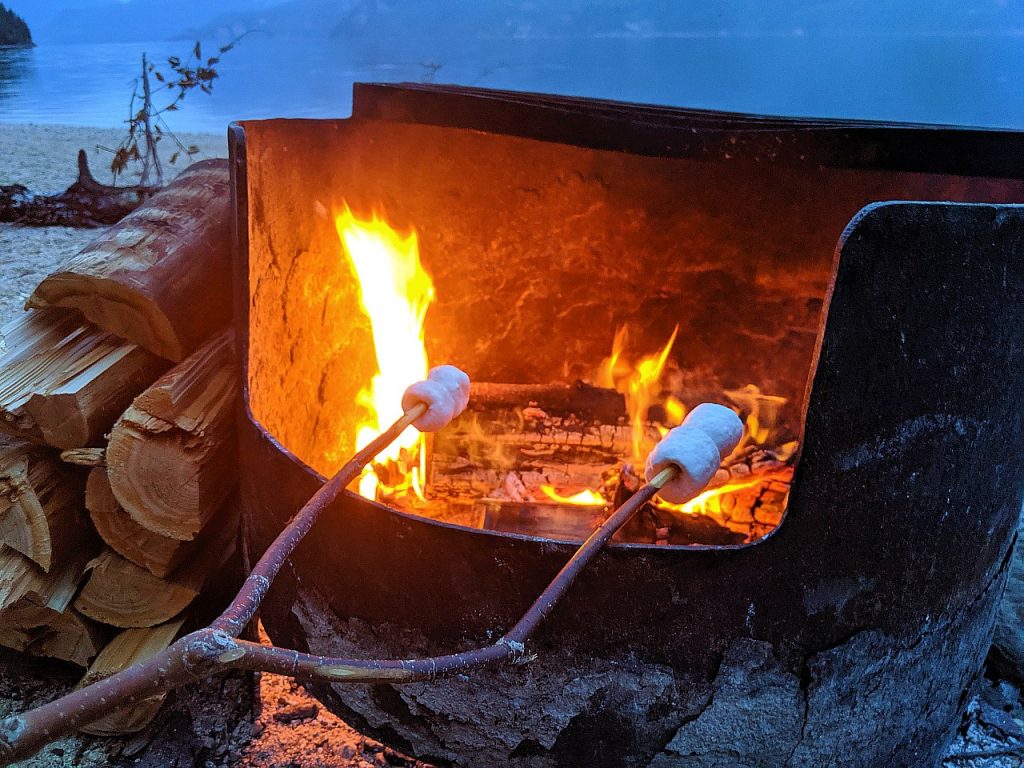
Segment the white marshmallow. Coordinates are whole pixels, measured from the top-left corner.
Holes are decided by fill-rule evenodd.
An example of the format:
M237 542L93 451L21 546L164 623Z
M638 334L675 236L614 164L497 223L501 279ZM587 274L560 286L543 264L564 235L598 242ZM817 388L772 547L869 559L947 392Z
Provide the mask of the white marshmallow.
M470 383L469 376L455 366L443 365L431 369L426 380L414 383L406 389L402 399L403 410L408 410L419 402L427 403L428 409L412 424L421 431L439 431L464 411L469 401Z
M722 460L732 452L742 437L744 427L738 416L730 409L724 406L705 403L694 408L681 425L671 430L655 447L648 456L644 474L648 481L667 467L674 465L680 469L679 475L664 486L659 493L666 500L672 503L681 504L697 496L716 474Z
M743 432L743 423L732 409L722 405L710 403L702 403L694 408L684 419L683 424L698 427L713 439L723 460L732 453L742 438Z
M676 477L662 487L659 493L667 501L678 504L688 501L700 493L714 476L720 464L721 458L718 448L713 439L698 427L684 424L671 430L655 447L648 456L645 469L645 477L649 481L660 472L670 466L675 465L681 470Z

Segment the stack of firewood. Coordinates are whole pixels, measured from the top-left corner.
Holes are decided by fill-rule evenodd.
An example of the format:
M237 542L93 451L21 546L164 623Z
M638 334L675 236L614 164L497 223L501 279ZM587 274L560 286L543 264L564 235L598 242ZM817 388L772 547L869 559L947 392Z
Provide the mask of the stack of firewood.
M154 654L171 643L187 622L189 607L235 549L237 524L234 418L237 378L230 322L230 206L227 162L205 161L195 165L37 286L24 313L0 330L0 490L0 645L89 667L85 680L92 681ZM113 715L90 728L93 733L125 732L144 727L160 703Z

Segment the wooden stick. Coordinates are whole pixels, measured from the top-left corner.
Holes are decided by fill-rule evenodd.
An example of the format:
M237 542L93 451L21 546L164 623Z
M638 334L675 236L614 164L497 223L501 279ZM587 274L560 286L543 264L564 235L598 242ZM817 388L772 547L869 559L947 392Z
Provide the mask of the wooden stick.
M0 721L0 758L5 765L34 753L48 742L103 715L190 682L232 668L257 669L329 682L401 682L430 679L502 662L523 663L531 659L524 643L588 564L619 528L678 471L674 466L663 471L611 515L580 548L509 633L492 645L457 654L416 660L354 660L315 656L235 639L254 616L275 575L324 510L379 452L427 409L421 402L404 414L398 421L350 460L293 517L263 555L230 606L210 627L187 635L150 660L35 709Z
M87 686L152 657L163 651L174 641L184 623L184 618L154 627L128 629L115 636L103 649L89 667L79 686ZM116 711L81 728L82 732L98 736L118 736L137 732L148 726L158 712L167 694L161 694L130 707Z

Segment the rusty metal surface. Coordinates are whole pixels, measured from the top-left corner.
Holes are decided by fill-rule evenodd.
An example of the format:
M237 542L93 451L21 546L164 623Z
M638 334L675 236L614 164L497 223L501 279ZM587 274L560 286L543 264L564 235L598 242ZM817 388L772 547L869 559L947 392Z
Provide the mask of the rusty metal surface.
M746 640L768 649L783 674L812 680L840 719L858 718L871 709L871 697L829 698L828 685L872 668L882 691L898 683L907 713L942 712L942 717L920 717L905 738L908 765L928 765L948 731L962 692L983 657L1024 488L1024 467L1017 450L1024 435L1024 338L1024 210L1017 206L892 203L867 208L855 218L842 240L806 402L804 443L786 518L777 533L751 547L700 549L618 545L603 554L542 629L535 650L553 655L583 679L609 658L672 669L696 691L713 686L723 659ZM450 650L483 640L509 626L573 551L573 545L458 528L412 517L347 494L319 524L272 590L264 621L274 642L306 648L310 632L296 614L316 594L337 621L388 628L388 637L368 641L360 649L373 654L409 635L420 639L420 650ZM258 553L321 481L247 415L241 422L242 487L249 547ZM938 653L922 679L904 680L880 663L878 641L870 655L839 655L831 666L813 660L878 633L892 647L909 648L934 632L942 644L951 626L969 643ZM372 725L358 691L322 695L357 721L405 748L417 747L423 724ZM829 727L826 718L807 733L809 761L832 739L844 738L857 766L856 738ZM692 712L680 705L678 722L625 747L647 760ZM589 703L576 722L578 744L608 724L600 703ZM538 755L565 765L547 750L495 756L495 763L545 764ZM493 687L512 684L498 677L479 683L480 701L493 703ZM238 238L240 264L247 258L244 226ZM240 308L247 309L250 296L239 289ZM235 135L234 158L245 147ZM238 318L245 337L246 311Z

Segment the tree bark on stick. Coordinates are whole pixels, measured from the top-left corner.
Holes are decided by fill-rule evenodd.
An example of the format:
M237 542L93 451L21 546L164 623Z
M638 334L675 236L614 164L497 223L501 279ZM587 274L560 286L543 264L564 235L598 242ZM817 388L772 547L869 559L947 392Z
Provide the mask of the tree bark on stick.
M155 627L127 629L114 637L97 656L88 669L79 686L86 686L148 659L165 650L177 637L184 623L182 618ZM167 694L160 694L135 705L112 713L80 729L84 733L99 736L118 736L137 732L148 726L158 712Z
M139 395L112 428L106 456L110 485L117 500L137 524L161 536L182 540L193 540L233 491L238 471L235 462L234 409L236 390L232 332L223 331Z
M230 263L230 196L228 166L225 160L206 160L191 165L175 181L113 227L39 284L26 304L30 307L62 306L77 309L100 328L134 342L157 355L179 362L214 332L228 323L231 314Z

